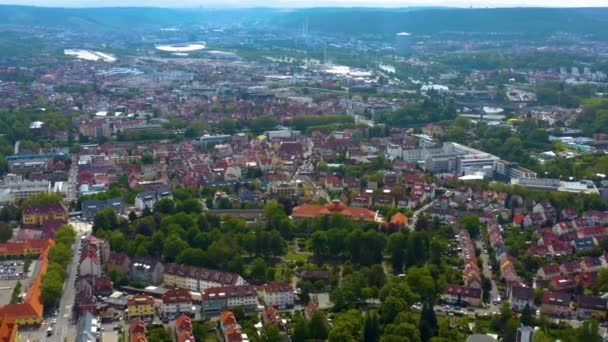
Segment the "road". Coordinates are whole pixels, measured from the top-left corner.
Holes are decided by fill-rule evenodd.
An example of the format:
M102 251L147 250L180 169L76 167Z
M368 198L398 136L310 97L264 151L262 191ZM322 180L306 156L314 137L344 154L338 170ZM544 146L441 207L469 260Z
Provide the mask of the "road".
M427 210L432 206L433 202L431 200L431 202L425 205L414 212L410 221L408 225L410 229L414 229L419 216L421 213Z
M70 168L68 175L67 188L67 201L73 201L77 200L77 195L78 191L77 186L78 161L78 155L73 155Z
M81 240L82 232L78 231L77 230L76 241L72 249L72 260L67 269L67 275L63 291L58 310L57 323L56 322L53 336L47 338L47 341L74 341L76 338L76 333L75 328L76 322L72 320L72 310L75 298L75 284L79 255L79 251L81 244Z
M483 267L482 271L484 276L491 281L492 287L489 298L490 300L490 305L492 306L494 305L494 301L498 296L498 289L495 280L494 280L492 271L490 268L490 256L484 251L486 251L480 240L476 241L476 245L481 251L480 258L483 263Z

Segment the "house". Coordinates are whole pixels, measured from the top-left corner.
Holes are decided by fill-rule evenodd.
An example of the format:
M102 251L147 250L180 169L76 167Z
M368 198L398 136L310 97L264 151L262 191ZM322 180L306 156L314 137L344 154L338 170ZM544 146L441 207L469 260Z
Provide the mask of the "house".
M408 217L401 213L402 212L397 212L392 216L390 220L389 225L396 228L402 228L407 226L408 224Z
M591 249L595 246L595 240L591 237L587 237L583 238L577 238L573 241L572 242L574 248L575 248L576 252L578 252Z
M97 341L101 331L98 330L98 323L100 324L95 316L89 312L87 312L79 318L76 328L76 342L93 342Z
M147 342L147 337L146 339L147 331L147 327L145 322L139 319L137 319L132 321L129 327L129 341L132 342Z
M460 305L481 306L482 296L482 290L479 288L474 288L463 286L455 285L451 285L451 284L446 286L443 293L443 298L444 302L451 304Z
M557 212L553 205L548 201L542 201L536 205L532 208L532 212L541 214L544 220L544 221L548 221L555 222L557 218Z
M145 320L149 319L153 319L155 314L155 302L153 298L149 296L145 295L134 295L128 299L127 304L127 316L129 320L134 319L141 319Z
M241 307L246 310L252 310L258 307L258 296L255 287L251 285L238 285L234 286L229 286L209 288L205 289L202 294L201 307L203 314L207 314L220 312L223 310L237 307Z
M176 319L175 324L175 331L177 339L177 342L195 342L195 339L192 333L193 327L191 318L187 315L183 314Z
M41 227L45 221L53 219L56 220L60 220L63 222L67 222L68 216L67 208L61 203L54 203L50 204L31 204L25 207L22 214L22 228Z
M106 276L99 276L92 279L94 292L96 296L104 296L106 297L110 296L113 292L113 284L110 278Z
M513 286L510 293L509 300L512 310L519 312L523 311L523 310L527 304L531 309L534 308L534 302L535 292L533 288L520 286Z
M161 298L162 300L161 310L160 311L164 317L173 317L179 314L193 314L192 297L190 291L183 289L175 288L177 289L171 289L164 293Z
M138 210L142 211L146 208L153 210L154 204L158 201L162 199L173 199L173 195L169 188L164 188L166 189L161 189L157 191L147 191L137 194L135 201L135 206Z
M307 304L304 309L304 314L305 318L309 320L311 319L313 314L319 307L319 305L317 301L311 298Z
M223 335L225 342L240 342L247 341L248 339L247 335L242 333L241 328L232 312L228 310L226 310L221 313L219 317L219 321L220 329Z
M81 254L79 265L79 273L81 276L85 276L89 275L94 276L100 276L102 272L102 269L99 258L96 251L92 249L88 248L85 251L84 248Z
M190 290L191 291L203 291L206 289L216 287L242 285L246 284L245 280L238 274L234 273L184 265L170 263L165 266L163 277L164 284L167 286L173 286Z
M294 292L293 288L290 283L278 282L272 282L265 286L264 291L264 301L265 305L269 306L273 306L277 307L281 309L289 308L293 307L294 303Z
M350 203L351 206L357 208L367 208L371 207L372 203L372 197L370 194L364 193L360 193L362 194L356 194L351 196Z
M578 216L578 214L575 208L565 208L561 210L560 215L562 219L569 220L573 220L577 218Z
M130 269L131 261L129 257L126 253L118 252L111 252L108 259L106 263L106 270L114 269L118 271L119 273L124 275L128 274Z
M561 273L565 274L566 275L572 275L578 273L582 271L582 269L581 265L579 261L571 261L565 263L561 265Z
M581 267L583 272L598 272L602 268L602 264L601 259L597 257L585 256L581 262Z
M330 276L328 271L320 270L306 270L300 275L301 279L313 282L320 280L324 282L325 284L329 284Z
M339 201L335 200L330 203L323 205L303 204L294 208L293 209L291 217L294 219L310 219L318 216L325 215L340 214L354 219L360 221L373 222L377 222L381 223L382 221L381 217L376 212L363 208L348 207Z
M543 297L541 301L541 307L540 309L543 314L550 316L564 318L568 318L572 315L571 304L571 298L570 294L563 292L544 291Z
M262 315L262 321L263 325L270 324L277 326L279 330L283 332L287 331L286 321L281 318L279 311L275 307L271 306L266 306L263 311L261 317Z
M160 284L163 278L164 267L162 263L155 259L150 258L146 257L134 257L131 262L129 274L130 278L136 281L140 281L152 285L156 285Z
M97 212L103 209L109 208L114 209L117 214L120 214L124 212L125 205L121 198L118 197L105 200L91 200L83 201L81 207L81 216L84 220L89 221L93 221Z
M606 320L608 312L608 299L593 296L579 295L576 300L577 304L577 308L576 315L578 319L582 320L586 320L592 318L602 321Z
M553 232L558 235L561 235L574 231L574 228L569 221L560 221L553 226Z
M577 285L576 281L574 277L566 276L556 276L551 279L548 286L550 290L555 291L561 292L562 291L569 291L575 289Z

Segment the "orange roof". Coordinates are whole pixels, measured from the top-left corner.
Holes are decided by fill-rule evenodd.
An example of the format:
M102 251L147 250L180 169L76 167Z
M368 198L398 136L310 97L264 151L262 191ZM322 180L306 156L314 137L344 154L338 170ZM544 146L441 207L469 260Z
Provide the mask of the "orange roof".
M187 331L180 333L178 336L178 342L195 342L195 339L191 331Z
M321 215L340 214L357 219L361 219L365 221L376 221L376 213L365 208L359 208L349 207L338 201L334 201L325 205L303 204L294 208L292 212L292 217L301 218L313 218Z
M51 240L47 239L39 239L23 242L16 242L0 243L0 254L4 255L5 254L13 255L18 254L34 253L39 252L46 248Z
M20 304L10 304L0 308L0 317L4 317L7 322L13 322L17 319L41 319L43 312L43 305L41 295L41 287L42 279L48 268L48 253L50 246L55 245L53 240L45 240L45 246L39 258L40 265L38 274L30 286L27 293L25 302Z
M400 227L403 227L408 225L408 217L401 213L402 212L398 212L392 216L390 222L391 224L396 225Z
M143 334L137 333L138 334L131 335L130 338L130 342L148 342L148 341L147 337Z
M236 325L237 321L232 311L224 310L220 315L219 320L221 325L223 326L232 325Z
M0 318L0 342L12 342L17 341L18 327L17 323L10 322L5 316Z
M176 319L175 324L175 328L178 332L191 331L192 329L192 321L190 317L184 314L182 314Z

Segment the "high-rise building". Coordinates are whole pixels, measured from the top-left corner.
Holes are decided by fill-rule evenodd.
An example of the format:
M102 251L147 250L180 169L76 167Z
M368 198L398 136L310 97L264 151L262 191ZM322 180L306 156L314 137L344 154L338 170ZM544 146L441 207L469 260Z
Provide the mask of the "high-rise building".
M401 32L396 34L395 45L395 54L399 56L406 56L410 54L411 52L411 44L412 46L411 38L411 34L406 32Z

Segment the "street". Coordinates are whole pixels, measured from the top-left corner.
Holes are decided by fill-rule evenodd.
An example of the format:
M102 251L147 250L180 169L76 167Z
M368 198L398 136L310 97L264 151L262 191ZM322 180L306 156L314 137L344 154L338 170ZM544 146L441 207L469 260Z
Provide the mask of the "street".
M417 221L420 214L427 210L432 206L433 202L432 200L431 202L425 205L417 210L413 213L412 218L409 223L409 228L413 230L415 227Z
M68 273L64 284L64 288L58 309L57 324L56 322L53 336L46 339L49 341L62 341L66 340L71 341L75 340L76 336L75 326L76 322L72 321L72 309L75 298L75 283L79 256L78 254L81 244L81 232L77 231L76 241L72 249L73 256L67 270Z

